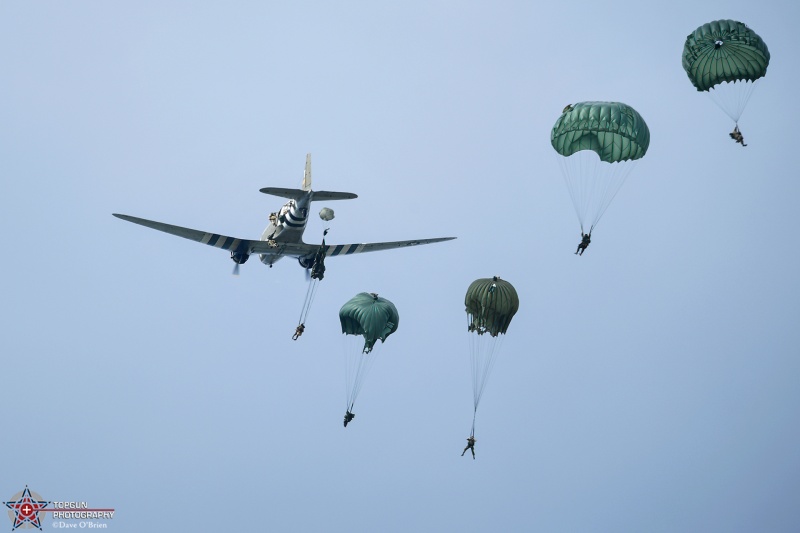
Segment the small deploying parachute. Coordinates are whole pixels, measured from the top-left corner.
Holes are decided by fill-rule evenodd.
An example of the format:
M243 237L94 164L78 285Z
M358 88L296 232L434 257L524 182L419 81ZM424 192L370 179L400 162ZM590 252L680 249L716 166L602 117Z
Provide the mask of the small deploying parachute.
M348 336L352 335L354 340L345 350L346 366L346 412L344 420L344 427L356 416L352 413L354 403L369 372L375 357L373 350L378 340L383 342L396 331L399 323L399 315L396 308L392 302L373 293L361 292L342 306L339 312L342 333ZM363 337L363 346L358 337Z
M551 131L551 143L555 151L583 233L590 234L621 187L637 161L646 154L650 141L650 132L642 116L628 105L617 102L583 102L566 106Z
M334 219L334 213L333 209L326 207L325 207L320 210L319 214L320 218L324 221L329 221L333 219Z
M765 76L770 59L770 54L766 44L757 34L743 23L732 20L717 20L703 25L687 36L682 54L682 65L692 83L698 91L708 93L712 99L737 125L730 137L744 145L738 126L738 122L758 80Z
M508 282L496 276L492 278L484 278L476 280L470 284L465 297L465 305L468 321L467 329L469 337L474 406L472 427L470 436L472 452L474 458L474 438L476 413L487 382L492 370L503 339L512 319L519 307L519 300L515 288Z

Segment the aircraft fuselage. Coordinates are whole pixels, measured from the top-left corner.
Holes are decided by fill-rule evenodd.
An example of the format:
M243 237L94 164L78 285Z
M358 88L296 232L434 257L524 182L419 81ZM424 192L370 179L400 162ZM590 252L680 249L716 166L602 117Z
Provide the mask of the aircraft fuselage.
M276 243L302 243L302 236L308 221L309 207L313 193L309 191L297 200L291 199L284 204L279 211L270 214L270 222L261 235L261 241L272 241ZM261 262L270 266L279 260L283 255L259 254Z

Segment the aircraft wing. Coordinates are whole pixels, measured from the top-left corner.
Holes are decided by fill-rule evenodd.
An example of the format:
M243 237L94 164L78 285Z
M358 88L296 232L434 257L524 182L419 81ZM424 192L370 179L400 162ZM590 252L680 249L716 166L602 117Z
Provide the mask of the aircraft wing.
M229 251L248 252L253 244L261 242L244 239L240 239L217 234L173 225L140 218L121 214L112 214L117 218L174 235Z
M360 253L386 250L409 247L447 241L455 239L455 237L446 237L442 238L438 238L398 241L378 243L350 244L348 245L329 245L326 256L348 255L356 253Z
M126 215L113 213L115 217L137 224L218 248L242 253L276 255L298 257L312 255L318 250L320 245L316 244L296 243L285 243L279 242L272 244L266 241L243 239L183 227ZM387 250L441 242L455 239L455 237L412 240L377 243L369 243L338 245L327 245L327 256L348 255L358 253Z
M327 245L326 257L351 254L386 250L409 247L446 241L455 239L455 237L411 240L377 243L362 243L338 245L332 244ZM273 247L264 241L251 242L251 249L252 253L278 254L297 257L311 255L317 251L320 245L303 243L277 243Z

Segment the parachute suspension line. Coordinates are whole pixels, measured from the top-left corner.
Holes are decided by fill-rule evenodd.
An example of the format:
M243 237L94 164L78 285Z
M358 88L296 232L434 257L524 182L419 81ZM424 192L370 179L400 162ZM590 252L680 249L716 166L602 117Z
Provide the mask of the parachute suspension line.
M562 165L562 172L572 199L575 211L582 229L586 226L593 211L592 206L592 200L596 198L595 190L599 184L595 177L598 173L599 158L591 156L585 152L574 154L568 158L560 157L559 159Z
M352 338L348 335L345 335L343 342L345 357L345 396L346 406L349 411L352 407L355 400L354 390L355 388L354 381L358 368L357 364L358 360L355 354L357 349L356 338Z
M324 230L322 244L316 253L314 259L311 269L306 271L311 276L308 278L309 284L299 320L299 324L304 324L306 320L315 296L319 282L324 276L325 267L324 266L324 259L327 248L325 244L325 238L330 228ZM309 175L310 171L307 170ZM320 267L318 271L318 266Z
M714 103L737 124L742 114L760 79L754 81L746 80L738 80L734 82L723 82L709 89L707 93Z
M304 324L306 320L315 296L320 279L311 279L309 284L303 305L301 311L299 320L299 324Z
M584 150L567 157L556 154L566 184L583 233L587 226L595 227L627 179L632 170L636 166L637 160L611 163L602 162L594 151Z
M487 337L487 340L478 339L477 343L478 347L477 353L473 364L474 378L473 382L474 402L475 411L477 410L489 377L495 365L496 359L495 355L498 351L503 338L491 337L488 333L477 337Z
M344 340L346 361L345 368L345 395L347 410L351 412L355 402L370 372L377 354L379 346L375 345L369 354L363 353L363 337L350 335L346 335Z
M581 180L582 174L583 161L570 160L556 153L555 157L557 158L564 180L571 198L576 215L582 227L587 209L586 204L589 197L585 187Z
M473 388L474 412L476 412L488 381L496 362L496 356L500 349L505 336L501 335L493 337L487 332L480 335L476 333L469 335L470 343L470 350L472 382ZM468 325L475 323L473 317L468 315Z
M597 225L607 209L622 187L635 166L636 166L639 160L627 161L621 163L613 163L609 165L612 167L609 177L605 180L605 185L604 190L599 202L600 207L595 216L592 222L590 232Z
M349 392L348 403L351 410L372 368L376 355L375 353L366 354L362 353L358 353L354 355L357 359L350 364L349 379L352 379L352 386Z

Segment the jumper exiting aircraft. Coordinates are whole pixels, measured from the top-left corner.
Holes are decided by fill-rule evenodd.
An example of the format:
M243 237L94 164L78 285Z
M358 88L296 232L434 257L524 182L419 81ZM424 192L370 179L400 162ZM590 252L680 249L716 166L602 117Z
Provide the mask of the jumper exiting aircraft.
M314 266L316 256L320 249L320 245L303 243L302 237L307 223L311 201L341 200L358 198L356 194L343 192L311 191L311 155L308 153L301 189L293 189L269 187L260 189L260 192L289 199L278 212L270 213L269 224L263 233L260 240L241 239L168 224L116 213L115 217L144 226L229 251L232 259L236 264L234 274L238 273L239 266L247 261L251 254L258 254L262 263L271 266L283 257L296 257L303 268L310 269ZM376 243L363 243L324 246L325 257L386 250L435 243L455 239L455 237L438 238ZM330 220L333 216L333 211L325 207L320 214L323 219Z

